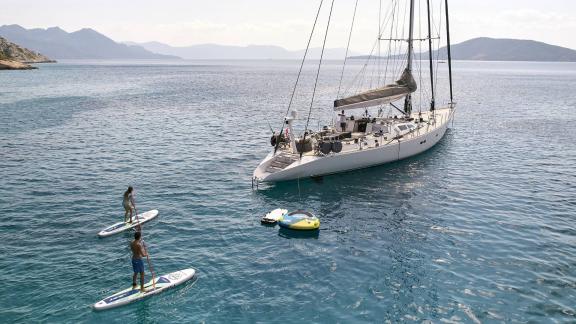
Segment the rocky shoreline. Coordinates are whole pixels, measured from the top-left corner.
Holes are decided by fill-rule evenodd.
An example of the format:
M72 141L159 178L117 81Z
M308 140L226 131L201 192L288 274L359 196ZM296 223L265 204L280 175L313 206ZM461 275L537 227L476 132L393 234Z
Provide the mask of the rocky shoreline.
M56 60L52 60L48 59L49 60L43 60L27 61L19 61L22 63L26 64L30 64L47 63L57 63L57 61Z
M6 60L0 59L0 70L26 70L37 69L37 67L32 66L32 65L15 61L11 60Z

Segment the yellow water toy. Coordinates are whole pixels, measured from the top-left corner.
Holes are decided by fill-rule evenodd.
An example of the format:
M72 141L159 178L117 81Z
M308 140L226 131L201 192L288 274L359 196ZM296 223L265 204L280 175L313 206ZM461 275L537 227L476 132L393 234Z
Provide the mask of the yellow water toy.
M284 228L295 230L315 230L319 229L320 225L320 220L315 216L311 213L306 211L299 210L290 213L284 216L282 220L279 221L279 225Z

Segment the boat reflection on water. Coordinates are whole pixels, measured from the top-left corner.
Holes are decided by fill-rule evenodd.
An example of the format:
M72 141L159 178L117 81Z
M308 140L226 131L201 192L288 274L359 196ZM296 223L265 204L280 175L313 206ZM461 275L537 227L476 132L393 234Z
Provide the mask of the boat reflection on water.
M295 230L284 228L280 228L278 234L281 237L289 239L318 239L319 237L320 230L319 229L315 230L301 231L303 230Z

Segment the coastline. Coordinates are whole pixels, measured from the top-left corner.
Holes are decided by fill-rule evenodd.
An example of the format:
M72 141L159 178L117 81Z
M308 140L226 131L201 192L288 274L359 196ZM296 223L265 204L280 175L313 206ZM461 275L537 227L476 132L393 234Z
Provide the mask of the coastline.
M27 70L38 69L38 68L26 63L10 60L8 60L0 59L0 70Z

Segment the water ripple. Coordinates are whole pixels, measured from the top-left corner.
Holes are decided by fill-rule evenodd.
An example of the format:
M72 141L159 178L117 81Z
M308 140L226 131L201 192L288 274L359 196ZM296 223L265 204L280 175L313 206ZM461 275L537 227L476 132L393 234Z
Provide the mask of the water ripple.
M258 192L251 191L250 178L253 167L267 154L268 120L275 127L283 111L297 70L294 62L228 62L193 64L172 65L90 64L56 64L36 71L42 78L24 74L0 75L0 83L6 86L0 99L0 198L0 207L4 212L0 228L0 277L5 284L0 289L0 314L6 322L302 322L523 322L567 322L576 320L576 232L573 228L576 190L576 134L573 129L576 79L574 64L503 63L455 63L455 84L459 107L454 127L435 148L410 160L321 179L261 186ZM94 313L90 304L130 284L130 232L99 240L96 231L122 217L121 195L128 183L135 186L139 210L158 208L161 215L143 229L156 272L164 273L191 266L199 270L198 280L145 301L109 312ZM258 224L262 214L277 207L311 209L321 218L322 228L316 235L299 235ZM331 105L340 67L329 62L321 79L317 107ZM309 94L305 89L295 101L304 107ZM330 109L316 109L313 118L326 116ZM312 67L305 67L305 75L312 74Z

